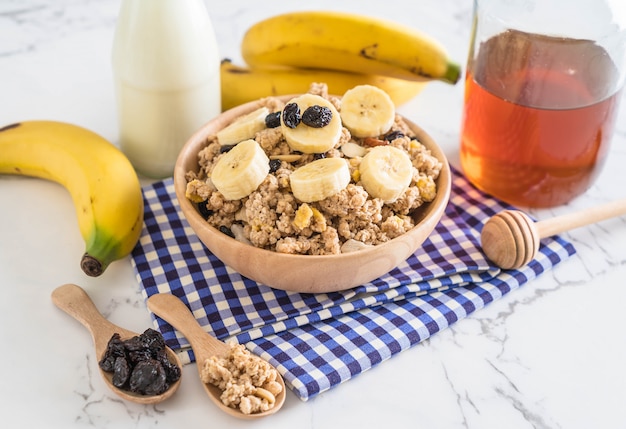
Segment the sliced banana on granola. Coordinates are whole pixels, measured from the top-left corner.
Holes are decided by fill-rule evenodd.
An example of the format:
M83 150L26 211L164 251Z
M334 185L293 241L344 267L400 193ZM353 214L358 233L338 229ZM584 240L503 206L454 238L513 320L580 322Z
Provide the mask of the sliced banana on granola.
M255 140L249 139L239 143L226 153L219 158L212 171L211 176L211 181L218 191L228 200L237 200L246 197L256 190L261 183L265 180L269 172L269 160L265 152Z
M296 169L289 177L291 189L293 194L299 201L306 202L312 202L319 201L334 195L346 188L349 183L351 178L348 164L346 160L342 158L322 158L314 161Z
M257 132L261 131L266 128L265 120L266 116L270 113L268 107L262 107L240 117L224 128L216 133L218 142L223 146L236 144L248 139L253 139Z
M359 85L345 92L342 99L341 106L341 120L343 124L350 132L354 137L376 137L386 133L393 126L395 119L395 107L393 102L387 93L381 89L372 85Z
M321 96L307 93L290 100L283 109L281 117L281 129L284 137L292 150L308 154L326 152L336 146L342 136L342 125L340 115L333 105Z
M361 183L367 192L373 197L382 199L386 203L391 203L398 199L406 190L409 186L411 182L413 174L413 168L411 160L407 153L400 149L389 145L387 146L378 146L371 149L363 158L359 167Z

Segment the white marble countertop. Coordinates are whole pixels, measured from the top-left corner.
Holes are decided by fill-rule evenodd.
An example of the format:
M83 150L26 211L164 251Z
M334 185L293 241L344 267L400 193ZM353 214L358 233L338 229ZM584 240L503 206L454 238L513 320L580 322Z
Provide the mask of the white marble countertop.
M151 322L128 259L114 263L101 278L86 278L77 264L83 248L69 194L57 184L29 178L0 176L0 341L0 412L4 427L60 428L75 427L116 428L226 427L285 428L374 427L467 428L626 428L626 311L626 216L564 234L575 244L578 254L548 273L422 343L342 385L303 403L288 391L287 403L278 415L257 422L239 421L220 414L205 396L192 364L184 368L182 387L173 398L155 407L122 402L105 387L97 372L97 364L87 330L53 305L49 293L63 283L77 283L87 290L100 310L114 323L142 332ZM82 125L116 142L117 128L109 53L120 0L0 0L0 124L30 119L62 120ZM414 0L411 6L401 0L346 2L319 0L314 6L384 16L419 28L440 40L461 64L466 56L471 20L471 2L464 0ZM443 146L452 164L458 165L458 146L463 86L434 83L399 111L425 128ZM240 61L238 45L246 28L256 20L284 11L312 6L307 2L234 0L207 2L215 25L222 56ZM626 108L622 108L608 164L599 180L586 194L565 207L531 212L540 219L626 196L624 169L626 162Z

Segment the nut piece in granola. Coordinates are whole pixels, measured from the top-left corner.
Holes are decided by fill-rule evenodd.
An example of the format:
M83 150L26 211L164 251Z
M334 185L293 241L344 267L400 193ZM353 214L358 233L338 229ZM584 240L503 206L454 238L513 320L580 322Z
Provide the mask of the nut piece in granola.
M282 392L282 386L278 381L278 374L275 368L262 359L250 353L242 344L230 344L230 351L227 357L219 357L213 356L204 362L201 377L202 382L217 386L222 392L220 399L226 406L240 410L244 414L260 413L272 409L276 402L276 396Z

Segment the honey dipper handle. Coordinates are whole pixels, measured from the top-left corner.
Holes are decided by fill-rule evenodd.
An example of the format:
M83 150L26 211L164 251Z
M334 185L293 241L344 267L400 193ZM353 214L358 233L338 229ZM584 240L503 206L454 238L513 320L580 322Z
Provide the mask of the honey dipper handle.
M535 226L541 239L567 231L626 214L626 199L621 199L597 206L588 208L580 211L537 222Z

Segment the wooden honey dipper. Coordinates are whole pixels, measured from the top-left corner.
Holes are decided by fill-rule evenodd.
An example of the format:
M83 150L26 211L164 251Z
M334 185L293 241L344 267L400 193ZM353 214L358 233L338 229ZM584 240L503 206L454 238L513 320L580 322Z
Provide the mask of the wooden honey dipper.
M531 261L536 255L539 248L540 240L566 231L626 214L626 198L576 212L536 222L530 219L525 213L515 210L505 210L495 215L484 225L481 235L481 244L486 257L499 267L505 269L514 269L522 267Z

